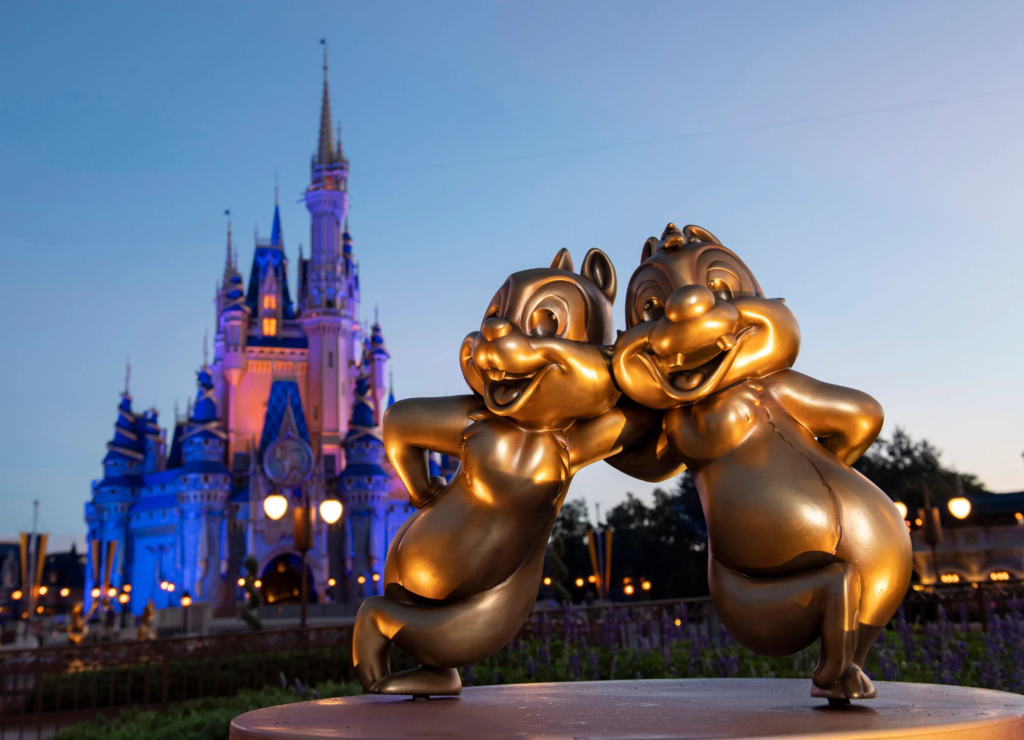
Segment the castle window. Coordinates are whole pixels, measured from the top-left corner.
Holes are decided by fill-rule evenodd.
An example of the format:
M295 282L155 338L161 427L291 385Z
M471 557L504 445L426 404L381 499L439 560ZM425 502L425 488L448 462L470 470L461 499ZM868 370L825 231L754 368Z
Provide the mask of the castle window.
M264 336L275 336L277 332L277 320L274 318L264 318L262 324Z
M276 305L277 303L276 298L277 298L276 294L266 294L263 298L263 309L276 309Z
M329 369L334 367L333 352L329 352L328 355L328 365Z

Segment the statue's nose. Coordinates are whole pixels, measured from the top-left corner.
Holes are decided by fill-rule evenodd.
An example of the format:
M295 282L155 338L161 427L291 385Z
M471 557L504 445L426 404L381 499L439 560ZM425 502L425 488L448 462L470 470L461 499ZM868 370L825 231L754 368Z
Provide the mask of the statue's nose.
M483 323L481 329L481 333L485 340L489 341L493 341L510 333L512 327L511 323L504 319L498 318L488 318Z
M688 285L675 290L669 297L665 305L665 316L670 321L677 323L697 318L708 312L715 304L714 294L706 287L698 285Z

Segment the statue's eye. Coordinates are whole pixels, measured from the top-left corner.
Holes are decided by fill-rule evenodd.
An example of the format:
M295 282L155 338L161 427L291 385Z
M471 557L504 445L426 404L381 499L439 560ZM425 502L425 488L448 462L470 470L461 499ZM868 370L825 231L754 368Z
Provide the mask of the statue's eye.
M485 315L485 320L492 318L497 318L499 315L499 308L496 306L491 306L487 311Z
M726 282L720 279L713 279L708 281L708 288L714 293L716 300L726 302L732 300L733 296L732 290Z
M646 300L642 307L643 320L646 322L659 320L664 314L664 308L662 302L657 298L652 297Z
M531 313L530 318L530 335L540 337L550 337L558 335L559 331L559 325L558 318L554 312L547 308L538 308Z

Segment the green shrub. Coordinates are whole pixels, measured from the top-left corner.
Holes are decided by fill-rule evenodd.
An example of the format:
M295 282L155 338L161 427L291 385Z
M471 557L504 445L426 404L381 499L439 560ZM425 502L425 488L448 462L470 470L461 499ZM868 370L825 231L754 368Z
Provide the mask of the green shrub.
M79 724L60 731L53 736L53 740L137 740L142 737L148 740L227 740L230 723L237 715L256 709L318 698L327 698L360 694L362 690L357 683L341 684L325 682L313 690L301 686L267 687L259 691L245 690L232 697L191 700L160 711L126 710L114 719L101 717L92 722Z

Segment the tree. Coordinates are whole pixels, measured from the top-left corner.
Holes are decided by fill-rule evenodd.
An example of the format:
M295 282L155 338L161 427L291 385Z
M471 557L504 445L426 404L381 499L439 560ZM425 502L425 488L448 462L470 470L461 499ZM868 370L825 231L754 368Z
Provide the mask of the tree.
M853 466L891 498L905 503L912 513L924 505L924 491L928 491L931 504L944 508L949 499L966 494L986 493L984 486L975 475L961 473L945 466L940 461L941 453L934 445L923 439L916 441L902 428L896 427L890 439L879 437L872 446Z
M651 580L651 598L699 595L707 594L707 533L697 491L689 474L683 473L669 493L659 488L653 493L654 505L649 506L629 492L625 501L609 510L606 523L614 529L612 552L611 593L613 599L621 600L623 578L633 578L638 592L641 579ZM585 534L591 527L585 500L576 499L564 505L554 528L553 537L561 538L564 546L564 561L571 581L591 575L592 567ZM571 589L578 601L584 594L581 589Z

